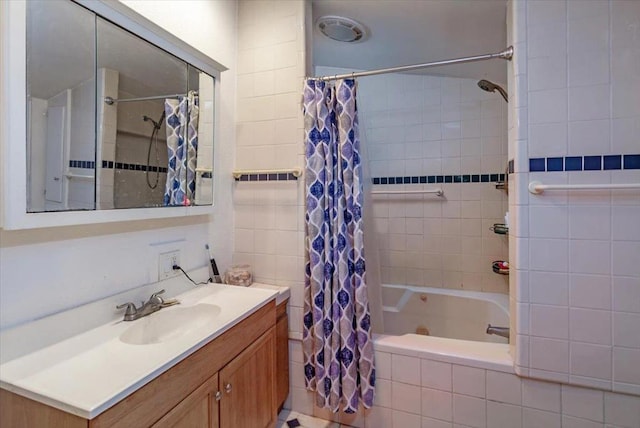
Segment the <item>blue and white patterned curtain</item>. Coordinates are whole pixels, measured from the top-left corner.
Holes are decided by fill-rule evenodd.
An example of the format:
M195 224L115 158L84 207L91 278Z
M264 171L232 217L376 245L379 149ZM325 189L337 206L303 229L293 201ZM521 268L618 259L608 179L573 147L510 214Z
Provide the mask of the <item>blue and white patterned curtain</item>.
M194 202L195 192L195 173L197 160L199 99L194 91L190 91L186 97L178 97L178 99L165 99L166 126L168 159L167 177L163 202L164 206L175 205L190 205Z
M316 392L316 405L336 412L342 410L347 413L357 412L360 402L367 408L373 405L375 380L374 354L366 282L362 216L363 188L359 149L358 122L356 104L356 81L351 79L337 81L335 85L313 80L306 80L304 90L306 174L306 266L303 341L305 380L307 388Z

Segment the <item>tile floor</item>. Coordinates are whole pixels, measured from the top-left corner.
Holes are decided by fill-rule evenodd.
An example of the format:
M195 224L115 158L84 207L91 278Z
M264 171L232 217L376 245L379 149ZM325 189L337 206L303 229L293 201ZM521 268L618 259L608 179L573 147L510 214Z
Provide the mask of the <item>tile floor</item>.
M277 428L293 428L293 426L290 427L286 422L295 419L300 423L299 428L350 428L350 426L313 417L306 415L287 409L283 409L278 416L278 421Z

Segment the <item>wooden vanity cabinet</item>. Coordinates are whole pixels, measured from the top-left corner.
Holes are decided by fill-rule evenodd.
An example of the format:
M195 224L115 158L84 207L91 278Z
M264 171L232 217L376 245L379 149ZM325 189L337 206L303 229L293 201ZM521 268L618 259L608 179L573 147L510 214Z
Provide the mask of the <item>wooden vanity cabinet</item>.
M43 427L85 428L144 427L164 428L173 427L196 428L264 428L274 426L277 420L276 383L276 308L274 302L270 302L221 335L93 419L87 420L5 390L0 390L0 427L22 428Z
M271 329L183 400L152 427L154 428L270 428L276 422L275 407L275 385L273 381L275 376L275 329Z

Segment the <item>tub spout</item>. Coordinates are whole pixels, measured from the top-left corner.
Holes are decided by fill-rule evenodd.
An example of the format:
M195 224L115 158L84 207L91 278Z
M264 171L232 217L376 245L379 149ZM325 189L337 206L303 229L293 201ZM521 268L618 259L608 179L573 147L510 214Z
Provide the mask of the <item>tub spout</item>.
M488 324L488 326L486 330L486 333L492 335L497 335L509 339L510 331L511 330L507 327L499 327L491 326L491 324Z

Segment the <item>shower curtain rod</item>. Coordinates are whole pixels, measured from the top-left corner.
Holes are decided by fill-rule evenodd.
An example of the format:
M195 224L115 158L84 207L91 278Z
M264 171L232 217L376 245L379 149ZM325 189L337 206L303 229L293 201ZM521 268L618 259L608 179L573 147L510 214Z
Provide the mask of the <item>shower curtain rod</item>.
M144 97L133 98L121 99L115 99L108 96L104 98L104 102L109 105L119 102L130 102L141 101L161 99L172 98L177 98L181 96L187 96L187 94L170 94L168 95L164 95ZM194 93L197 95L197 92Z
M510 46L503 51L496 53L475 56L452 59L434 62L410 65L389 68L366 71L318 77L311 77L312 80L326 81L375 75L395 72L408 71L438 66L487 60L495 58L500 58L508 60L511 60L514 50L513 46Z

